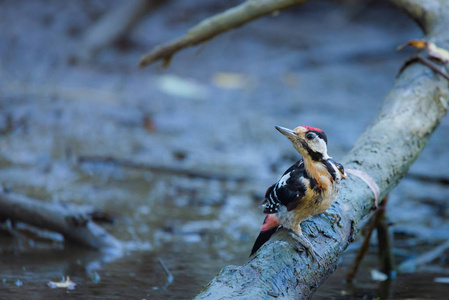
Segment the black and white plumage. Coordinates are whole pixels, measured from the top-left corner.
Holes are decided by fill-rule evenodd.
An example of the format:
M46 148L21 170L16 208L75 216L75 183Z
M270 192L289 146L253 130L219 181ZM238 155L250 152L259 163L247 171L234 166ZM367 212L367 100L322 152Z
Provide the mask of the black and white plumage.
M274 214L281 210L282 206L286 206L288 211L289 211L296 206L298 201L303 198L306 192L306 187L300 178L304 175L304 164L302 158L288 169L279 180L279 181L268 188L265 195L265 200L263 204L265 214Z
M300 159L285 172L278 182L269 187L266 192L263 204L265 214L275 214L284 206L290 211L296 208L304 197L309 188L318 194L322 192L315 179L309 176L305 169L303 159ZM342 179L337 177L338 172L344 175L344 168L340 163L336 162L330 158L322 162L326 167L333 181L339 181Z
M280 127L275 127L291 140L295 148L303 157L286 171L277 182L267 189L263 205L266 216L261 232L254 245L251 254L255 253L270 237L276 230L280 226L290 229L295 233L295 237L307 248L311 250L308 242L302 235L300 223L310 217L323 212L331 205L338 192L340 181L346 177L343 166L327 155L327 136L319 129L306 126L301 126L292 130Z

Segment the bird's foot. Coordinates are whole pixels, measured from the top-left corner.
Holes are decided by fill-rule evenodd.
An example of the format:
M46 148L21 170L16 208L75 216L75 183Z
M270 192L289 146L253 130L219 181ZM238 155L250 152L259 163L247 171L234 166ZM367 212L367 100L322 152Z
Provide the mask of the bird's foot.
M338 227L342 228L343 226L341 222L341 216L338 214L330 213L325 211L325 212L322 213L328 217L330 217L334 220L332 220L332 224L336 224L335 223L339 226Z
M296 249L300 251L304 250L300 247L302 246L312 257L319 265L321 265L321 261L323 258L313 247L308 239L302 235L298 235L292 231L291 235L300 245L296 245Z

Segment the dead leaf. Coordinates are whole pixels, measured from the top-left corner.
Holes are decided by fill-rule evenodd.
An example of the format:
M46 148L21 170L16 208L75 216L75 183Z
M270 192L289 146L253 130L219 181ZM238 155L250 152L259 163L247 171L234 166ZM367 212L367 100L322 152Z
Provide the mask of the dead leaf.
M51 288L53 289L56 288L66 288L70 290L73 290L77 284L70 280L69 276L68 275L66 279L65 282L63 277L61 282L56 282L50 281L46 284Z

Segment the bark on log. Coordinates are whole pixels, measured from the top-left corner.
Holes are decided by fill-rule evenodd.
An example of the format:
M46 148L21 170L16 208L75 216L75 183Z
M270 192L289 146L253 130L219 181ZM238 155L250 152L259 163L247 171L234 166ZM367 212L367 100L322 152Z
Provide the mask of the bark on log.
M60 203L46 203L17 194L0 192L0 216L14 221L23 222L37 227L46 229L60 233L67 239L94 249L121 249L121 242L111 235L101 227L92 221L84 208L80 210L76 210L73 206Z
M187 34L168 43L158 47L144 55L139 62L139 66L143 67L152 63L158 60L163 60L165 66L169 64L172 56L177 52L182 49L193 46L208 40L224 32L241 26L255 19L286 8L305 2L307 0L248 0L241 4L204 20L189 30Z
M302 223L303 232L323 258L319 264L304 252L295 251L295 243L286 230L281 230L246 263L242 266L226 266L195 299L226 299L230 298L249 299L264 299L273 297L289 299L309 299L312 294L337 267L338 258L354 238L358 221L367 215L373 207L373 194L363 181L351 175L344 183L335 204L330 209L341 214L343 227L332 226L330 220L320 214ZM389 193L407 172L425 146L431 135L448 109L449 101L449 88L448 81L423 65L413 64L405 69L397 79L394 86L382 105L381 112L359 139L354 147L342 161L346 168L363 170L375 180L381 190L380 199ZM404 9L421 24L427 34L426 38L444 48L449 48L449 0L422 1L414 0L392 0L395 4Z

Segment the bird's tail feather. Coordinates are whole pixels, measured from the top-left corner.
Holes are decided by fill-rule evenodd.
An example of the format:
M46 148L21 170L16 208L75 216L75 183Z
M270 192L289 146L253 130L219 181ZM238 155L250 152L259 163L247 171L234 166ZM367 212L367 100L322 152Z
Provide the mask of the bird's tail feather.
M264 231L261 231L254 244L253 248L252 248L250 256L252 256L263 244L269 240L272 235L276 232L277 228L277 227Z

